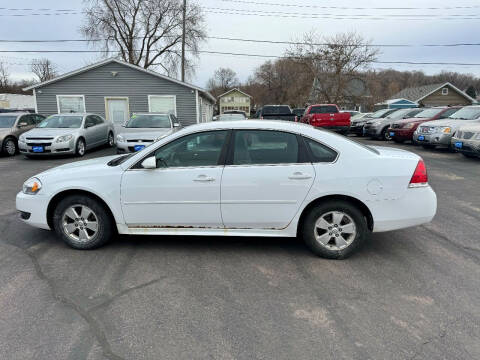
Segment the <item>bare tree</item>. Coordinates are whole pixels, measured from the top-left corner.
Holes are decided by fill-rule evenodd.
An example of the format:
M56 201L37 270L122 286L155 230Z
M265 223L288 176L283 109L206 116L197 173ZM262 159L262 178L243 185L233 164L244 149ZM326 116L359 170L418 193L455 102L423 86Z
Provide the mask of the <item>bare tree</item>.
M215 97L239 85L239 81L237 75L235 71L229 68L220 68L214 71L213 77L209 79L207 84L207 88Z
M177 74L179 64L181 60L181 47L183 30L182 21L183 1L179 0L84 0L87 4L84 24L81 29L82 34L89 40L103 39L102 43L95 40L94 45L100 44L105 51L118 51L124 61L146 68L154 66L159 66L168 74L172 76ZM199 45L206 37L203 14L200 6L190 1L186 11L186 24L185 43L187 51L192 55L186 58L186 66L189 73L193 72L193 60L198 55Z
M6 66L4 62L0 60L0 89L4 89L8 88L9 84L9 74Z
M306 70L310 75L313 82L313 88L312 90L314 101L321 101L331 103L342 103L345 97L350 83L359 76L359 72L367 69L376 59L379 52L377 49L371 47L361 36L354 33L338 34L332 37L326 38L321 38L314 33L309 33L304 35L303 41L299 44L292 47L287 53L291 56L304 64Z
M40 82L43 82L55 78L57 74L56 66L50 60L46 58L40 59L33 59L31 66L31 70L38 78Z

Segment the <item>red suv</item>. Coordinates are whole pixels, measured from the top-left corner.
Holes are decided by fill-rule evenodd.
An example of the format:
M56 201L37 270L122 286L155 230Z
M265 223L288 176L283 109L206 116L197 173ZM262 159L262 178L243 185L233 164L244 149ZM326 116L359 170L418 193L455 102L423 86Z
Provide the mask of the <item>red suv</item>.
M309 106L305 112L304 116L302 117L301 122L307 123L315 127L320 127L328 129L339 132L343 134L347 133L350 127L350 121L351 115L347 112L341 112L337 105L333 104L317 104Z
M400 143L413 140L413 134L419 125L424 122L446 118L463 107L457 106L459 107L437 107L427 108L411 118L401 120L394 122L388 130L390 136L395 142Z

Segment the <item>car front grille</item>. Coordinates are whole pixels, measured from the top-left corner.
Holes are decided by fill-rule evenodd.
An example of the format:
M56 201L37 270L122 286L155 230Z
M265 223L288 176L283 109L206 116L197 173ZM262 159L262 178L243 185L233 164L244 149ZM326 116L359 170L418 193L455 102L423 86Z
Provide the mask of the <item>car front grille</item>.
M50 141L54 139L53 137L26 137L27 141L31 141L44 140L48 140L46 141L50 140Z
M474 132L464 131L463 134L463 139L467 139L467 140L472 138L473 137L475 133Z
M154 140L142 139L136 139L132 140L127 140L127 142L142 143L152 143L153 141Z
M51 146L52 143L50 142L37 143L27 142L27 145L30 146Z

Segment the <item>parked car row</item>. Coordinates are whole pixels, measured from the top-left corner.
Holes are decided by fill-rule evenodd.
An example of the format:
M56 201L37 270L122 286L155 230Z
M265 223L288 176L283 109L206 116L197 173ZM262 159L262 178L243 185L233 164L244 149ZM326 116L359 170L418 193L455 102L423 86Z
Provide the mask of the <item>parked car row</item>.
M66 155L83 156L87 150L106 145L110 147L117 145L117 153L126 153L138 151L169 134L174 132L181 126L173 114L146 113L134 114L122 127L115 138L115 130L112 122L106 120L100 115L88 113L73 113L57 114L46 117L41 114L19 113L6 113L0 114L0 148L3 153L10 156L20 153L30 158L53 155Z
M468 157L480 157L480 106L462 106L422 108L394 109L383 109L359 119L352 121L349 132L361 136L368 136L375 139L392 140L398 143L409 141L429 149L433 149L437 147L446 147L452 150L461 152Z

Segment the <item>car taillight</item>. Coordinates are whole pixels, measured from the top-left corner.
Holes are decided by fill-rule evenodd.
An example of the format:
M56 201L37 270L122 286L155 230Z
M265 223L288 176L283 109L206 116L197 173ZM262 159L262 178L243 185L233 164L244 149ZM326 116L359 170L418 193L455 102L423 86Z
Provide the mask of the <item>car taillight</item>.
M427 170L425 164L423 160L419 160L416 167L409 184L409 187L418 187L427 186L428 184L428 177Z

